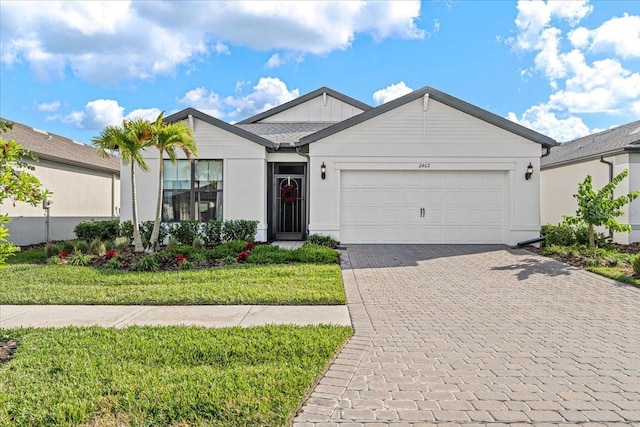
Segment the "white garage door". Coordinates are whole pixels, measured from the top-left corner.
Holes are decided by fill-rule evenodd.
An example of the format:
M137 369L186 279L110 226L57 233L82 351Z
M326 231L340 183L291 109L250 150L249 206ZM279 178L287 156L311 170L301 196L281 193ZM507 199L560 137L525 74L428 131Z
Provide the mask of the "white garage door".
M506 174L502 171L341 171L341 242L346 243L505 243L505 190Z

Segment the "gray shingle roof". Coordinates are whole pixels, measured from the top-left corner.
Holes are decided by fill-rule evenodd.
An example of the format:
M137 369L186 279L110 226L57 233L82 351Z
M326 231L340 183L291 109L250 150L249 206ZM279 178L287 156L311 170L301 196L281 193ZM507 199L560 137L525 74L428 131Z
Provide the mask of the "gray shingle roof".
M240 128L269 140L278 145L289 146L295 146L301 138L314 133L335 124L335 122L318 122L290 123L275 122L271 123L237 124L236 127Z
M304 138L300 141L299 145L304 145L324 138L389 111L429 94L429 97L437 101L513 133L522 137L538 143L546 147L552 147L558 145L555 140L497 115L430 87L424 87L413 92L352 117Z
M322 87L295 99L253 116L239 122L238 124L251 124L272 116L322 95L324 93L345 103L364 111L372 110L370 109L374 108L369 105L343 94L327 87Z
M552 148L550 155L541 159L541 167L544 168L572 162L600 157L602 155L616 154L629 149L640 149L640 120L601 132L576 139L562 144L556 147Z
M51 133L34 129L34 128L2 118L0 118L3 121L13 123L13 128L4 133L0 133L0 138L7 140L13 139L24 148L36 154L39 158L66 164L74 165L97 170L101 170L120 174L120 159L115 157L107 158L102 158L94 147Z

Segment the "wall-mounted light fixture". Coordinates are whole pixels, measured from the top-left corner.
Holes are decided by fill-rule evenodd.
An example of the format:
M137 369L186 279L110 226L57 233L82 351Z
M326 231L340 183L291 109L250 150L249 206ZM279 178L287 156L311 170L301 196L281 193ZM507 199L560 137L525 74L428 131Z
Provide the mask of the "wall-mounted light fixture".
M530 179L534 171L533 167L531 163L528 164L525 174L525 179L528 180Z
M324 162L323 162L321 166L321 177L323 181L326 177L326 166Z

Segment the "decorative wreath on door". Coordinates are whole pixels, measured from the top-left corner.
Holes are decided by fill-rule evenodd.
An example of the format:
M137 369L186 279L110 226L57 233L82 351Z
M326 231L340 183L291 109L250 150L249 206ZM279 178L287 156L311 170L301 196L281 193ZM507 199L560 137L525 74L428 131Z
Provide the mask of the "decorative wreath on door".
M281 188L281 200L286 204L290 204L294 203L297 199L297 189L292 185L287 185Z

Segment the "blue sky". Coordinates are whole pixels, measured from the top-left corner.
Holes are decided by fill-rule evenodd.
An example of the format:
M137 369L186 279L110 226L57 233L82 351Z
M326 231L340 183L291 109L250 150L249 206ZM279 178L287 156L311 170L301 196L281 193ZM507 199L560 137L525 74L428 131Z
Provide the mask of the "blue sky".
M121 123L122 119L140 116L153 120L162 109L168 114L191 106L228 122L235 122L325 85L374 106L428 85L562 141L640 119L640 1L577 1L292 2L96 2L1 1L0 6L0 117L88 143L105 125Z

